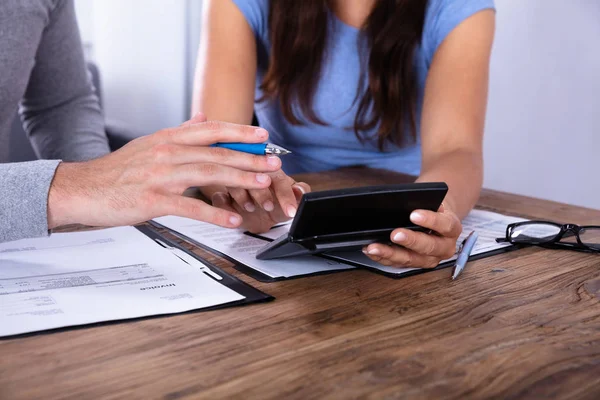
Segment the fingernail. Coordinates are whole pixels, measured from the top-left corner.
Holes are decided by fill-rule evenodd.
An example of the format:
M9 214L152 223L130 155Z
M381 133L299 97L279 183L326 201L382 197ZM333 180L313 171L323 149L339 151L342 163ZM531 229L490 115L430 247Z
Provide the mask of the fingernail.
M374 249L368 249L366 254L373 255L377 256L381 254L380 250L377 248L372 248Z
M411 212L410 218L412 222L417 223L423 222L425 219L425 218L421 213L417 212L413 212L412 214Z
M292 218L294 218L296 214L296 208L292 206L288 206L287 210L288 212L288 216Z
M302 194L306 194L305 190L304 189L301 185L293 185L293 187L299 190Z
M255 207L253 203L247 202L249 203L245 203L244 207L246 211L250 212L254 212L255 211Z
M241 217L237 216L232 216L229 218L229 222L233 225L236 226L240 225L242 221Z
M256 176L256 180L260 183L264 183L268 182L269 178L268 175L264 174L257 174Z
M268 136L268 132L264 129L263 128L259 128L255 130L255 132L256 136L260 138L266 138Z
M407 236L405 233L401 232L398 232L393 238L394 242L403 242L406 240Z
M280 159L276 156L271 156L267 157L267 164L272 167L279 167L281 163Z
M274 210L274 204L270 201L266 201L263 205L264 210L270 212Z

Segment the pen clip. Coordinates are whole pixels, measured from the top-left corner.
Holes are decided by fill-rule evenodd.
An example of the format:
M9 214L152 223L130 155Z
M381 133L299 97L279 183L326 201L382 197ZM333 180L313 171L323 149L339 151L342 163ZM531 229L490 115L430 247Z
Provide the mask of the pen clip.
M469 238L473 235L475 231L471 231L471 233L464 238L460 244L458 249L457 254L460 254L463 250L466 243Z

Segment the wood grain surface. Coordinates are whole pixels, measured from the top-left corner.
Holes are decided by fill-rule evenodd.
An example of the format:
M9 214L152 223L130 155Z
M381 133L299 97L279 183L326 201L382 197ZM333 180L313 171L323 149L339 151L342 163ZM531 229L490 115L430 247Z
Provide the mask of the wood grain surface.
M138 398L189 399L195 398L286 399L358 398L371 399L418 398L429 399L514 399L519 398L600 399L600 255L529 248L471 262L458 280L450 281L451 268L396 280L359 270L273 283L260 283L234 270L228 262L197 249L193 249L241 279L277 297L270 303L46 333L0 341L0 399L96 399ZM600 211L485 190L478 207L522 216L585 224L600 224ZM350 169L296 177L310 183L315 191L329 188L411 181L406 177L383 171Z

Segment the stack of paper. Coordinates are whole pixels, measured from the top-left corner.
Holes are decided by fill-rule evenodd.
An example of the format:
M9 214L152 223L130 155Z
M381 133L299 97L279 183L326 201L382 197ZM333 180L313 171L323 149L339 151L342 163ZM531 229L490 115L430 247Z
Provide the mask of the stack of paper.
M23 240L0 244L0 337L54 328L162 314L176 313L234 302L244 299L243 295L229 288L205 273L203 265L190 265L176 255L133 227L126 227L86 232L55 234L47 238Z

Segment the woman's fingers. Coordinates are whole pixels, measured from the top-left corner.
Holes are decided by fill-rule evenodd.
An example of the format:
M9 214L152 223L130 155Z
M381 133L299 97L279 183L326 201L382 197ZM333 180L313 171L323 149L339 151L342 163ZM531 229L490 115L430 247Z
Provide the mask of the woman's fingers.
M256 190L249 190L250 195L256 204L260 206L264 211L270 212L274 211L275 207L274 200L270 189L266 189Z
M462 230L462 223L455 214L441 205L438 212L423 210L415 210L410 217L412 222L424 228L431 230L438 234L428 234L423 232L400 228L393 231L390 236L391 242L397 245L371 244L363 250L365 254L375 261L387 266L406 267L433 268L437 266L439 262L452 257L456 249L456 242Z
M272 189L279 203L281 208L287 217L292 218L296 215L297 209L297 202L296 197L292 188L294 181L281 170L274 173L270 174L272 181ZM298 188L304 190L304 186L298 186Z
M296 200L296 203L299 203L303 195L309 193L311 190L310 186L306 183L302 182L297 182L292 185L292 189Z
M438 257L442 259L450 258L455 253L456 241L454 238L448 238L407 229L400 228L393 231L390 237L392 242L422 255Z
M426 210L416 210L411 213L410 218L411 222L422 227L430 229L443 236L457 238L462 231L461 222L455 214L446 210L443 212L437 212Z
M229 188L229 194L234 201L243 209L248 212L254 212L256 209L254 201L251 197L247 190L238 188Z
M406 267L425 268L435 268L439 262L439 258L418 253L408 249L380 244L371 244L363 251L368 257L383 265L402 268Z

